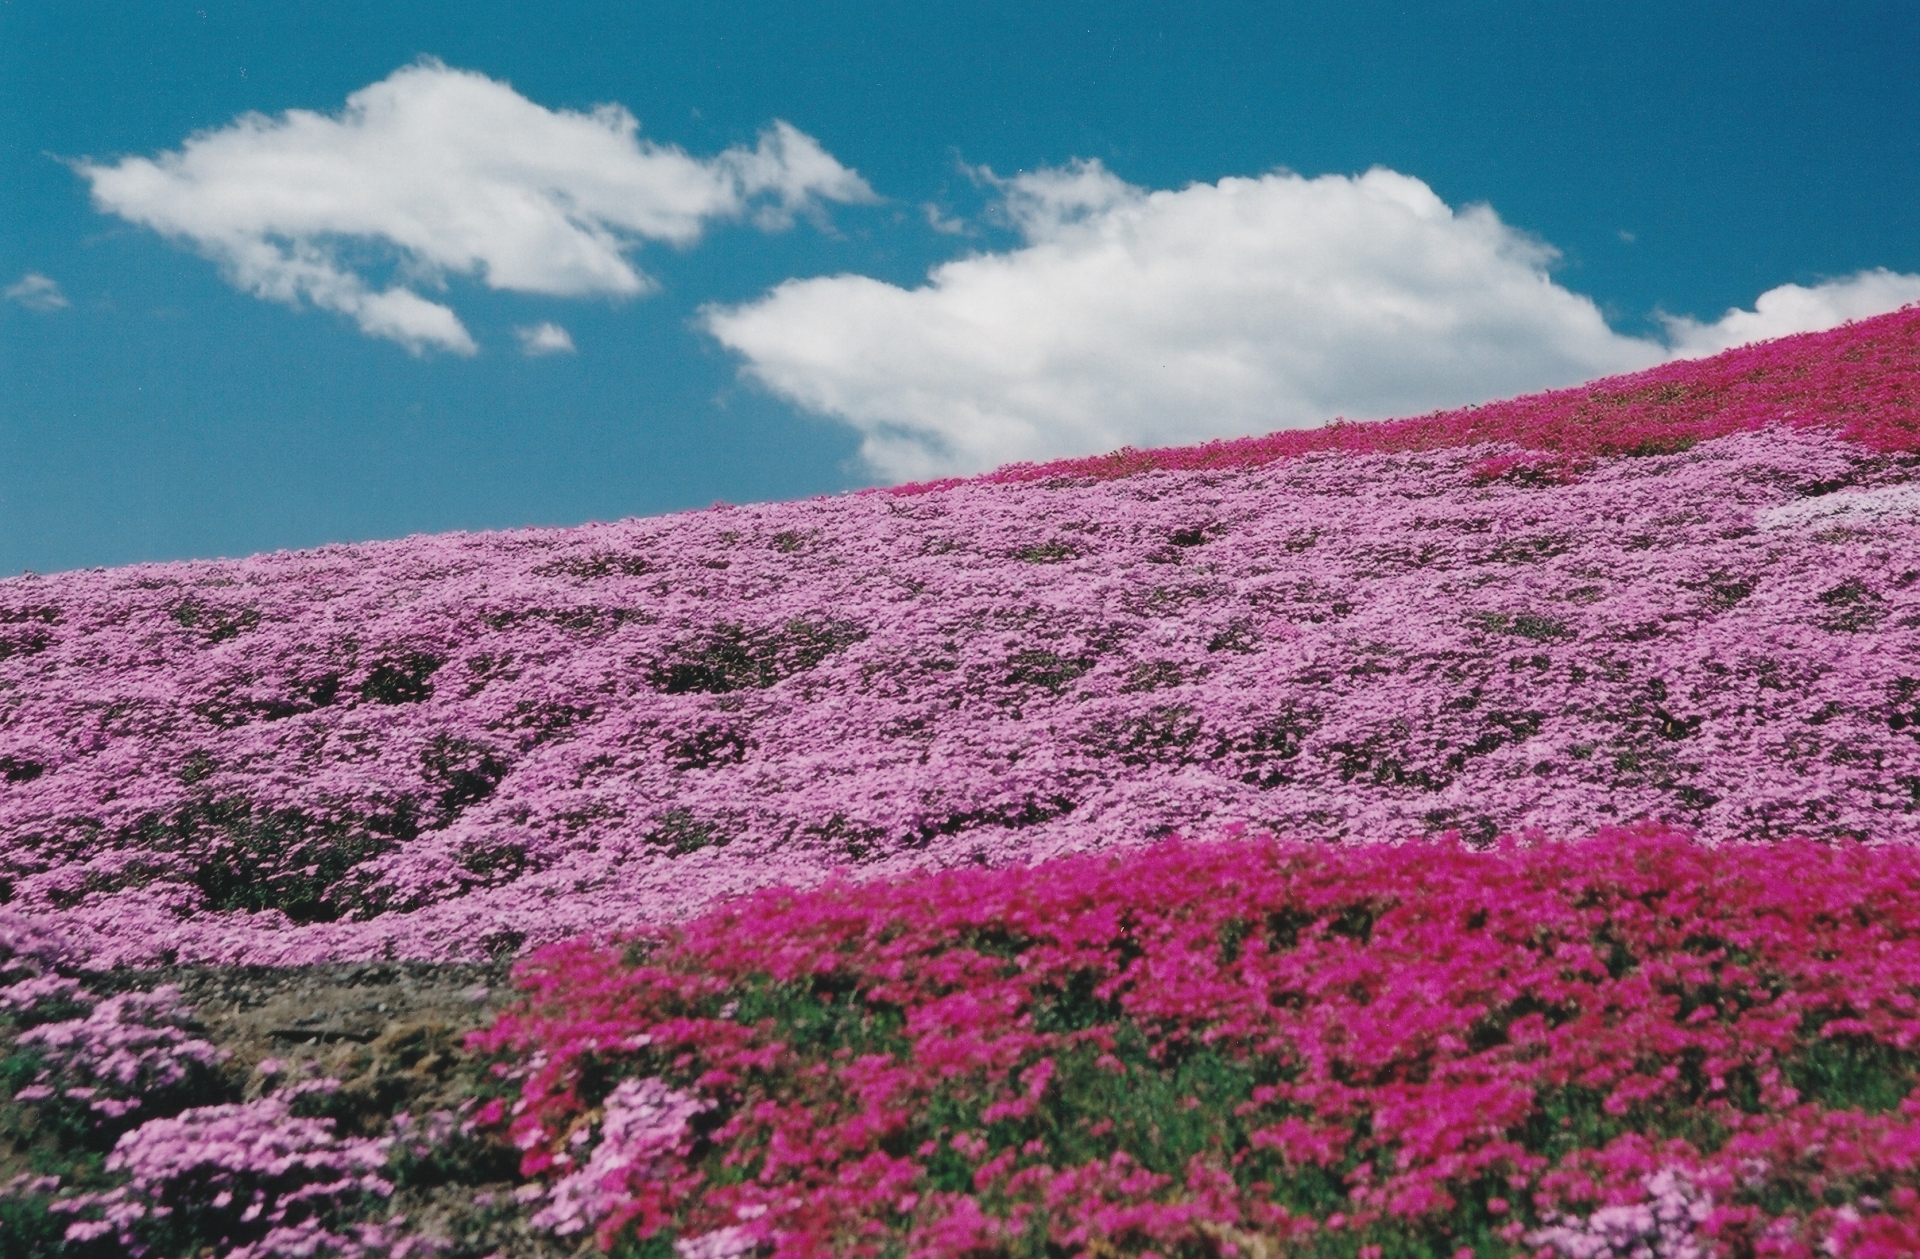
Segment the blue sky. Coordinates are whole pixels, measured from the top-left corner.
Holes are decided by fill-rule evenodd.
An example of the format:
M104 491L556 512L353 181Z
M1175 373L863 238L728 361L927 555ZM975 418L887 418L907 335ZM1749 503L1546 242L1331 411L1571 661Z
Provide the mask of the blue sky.
M559 524L839 490L1032 458L1429 409L1569 382L1920 299L1919 9L1910 4L968 4L168 3L8 0L0 20L0 574L248 552L430 531Z

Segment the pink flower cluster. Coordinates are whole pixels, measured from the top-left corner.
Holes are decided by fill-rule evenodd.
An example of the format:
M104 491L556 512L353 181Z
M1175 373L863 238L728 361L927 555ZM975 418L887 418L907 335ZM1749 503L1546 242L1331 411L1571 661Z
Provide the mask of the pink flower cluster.
M131 1256L180 1253L167 1244L171 1239L204 1238L214 1242L222 1259L291 1259L325 1253L352 1259L368 1254L397 1255L389 1226L360 1222L343 1225L334 1217L346 1213L357 1220L359 1200L389 1196L393 1185L381 1175L387 1161L387 1140L336 1137L332 1121L297 1117L280 1096L247 1103L193 1108L175 1117L151 1120L122 1137L106 1161L106 1171L125 1177L125 1183L104 1192L75 1195L54 1202L54 1211L79 1216L65 1231L68 1243L82 1244L110 1237Z
M1554 1212L1547 1216L1552 1223L1526 1236L1528 1244L1547 1248L1565 1259L1708 1259L1709 1253L1700 1230L1713 1216L1713 1197L1671 1167L1641 1178L1645 1200L1602 1207L1585 1218L1564 1219Z
M56 1002L93 1005L83 1017L40 1023L19 1033L14 1041L46 1064L33 1083L13 1094L16 1101L62 1100L83 1105L109 1119L118 1120L142 1108L142 1103L186 1085L196 1068L212 1068L225 1058L225 1052L186 1029L192 1012L181 1004L177 988L163 987L150 992L127 992L94 1002L73 980L30 981L0 990L0 1003L29 1016L51 996Z
M622 1080L604 1101L597 1142L583 1164L573 1152L593 1139L591 1127L576 1128L567 1139L567 1148L551 1155L543 1151L531 1157L544 1168L568 1169L552 1185L548 1204L533 1216L530 1223L565 1237L597 1225L603 1246L624 1227L637 1222L650 1231L659 1224L661 1203L670 1196L677 1167L691 1149L690 1119L712 1108L712 1103L667 1087L657 1078ZM530 1128L522 1138L523 1148L537 1145L538 1130Z
M105 1124L108 1136L147 1102L164 1102L223 1060L224 1052L192 1032L190 1011L174 987L99 997L72 976L82 958L51 926L0 910L0 1035L11 1029L13 1047L30 1055L41 1067L32 1080L12 1091L12 1100L90 1114L93 1125Z
M762 894L624 946L553 945L521 967L528 1000L475 1041L523 1081L519 1101L484 1113L526 1151L525 1173L570 1184L598 1106L611 1117L640 1097L716 1107L698 1147L647 1145L668 1166L621 1188L636 1204L629 1235L749 1238L774 1257L1051 1248L1062 1254L1263 1247L1340 1233L1369 1248L1413 1230L1506 1254L1526 1243L1544 1255L1897 1254L1920 1242L1920 850L1792 841L1710 847L1650 825L1574 842L1507 838L1479 850L1455 841L1343 847L1260 840L1162 846L1020 868Z
M1920 833L1920 502L1912 439L1920 412L1920 313L1905 312L1831 332L1449 417L1278 436L1232 456L1156 457L1123 479L1013 473L909 495L874 493L570 529L434 537L213 563L156 565L0 581L0 902L51 924L101 965L469 956L682 917L757 886L811 883L842 867L874 873L1025 861L1244 823L1298 837L1372 840L1663 819L1715 840L1803 835L1911 843Z
M210 1253L225 1259L307 1259L324 1254L347 1259L396 1259L436 1248L434 1239L405 1230L405 1220L374 1218L393 1186L383 1174L391 1157L414 1164L433 1158L453 1144L460 1120L450 1112L434 1112L423 1124L395 1115L389 1137L337 1138L333 1121L298 1112L298 1098L338 1090L337 1079L288 1080L273 1059L261 1063L261 1073L278 1093L243 1105L195 1105L230 1091L215 1069L229 1054L196 1034L192 1011L173 986L101 996L97 979L80 969L85 959L57 935L16 914L0 910L0 1056L15 1073L24 1064L31 1077L11 1091L10 1101L27 1104L46 1152L66 1155L63 1174L18 1176L0 1185L0 1209L11 1200L36 1201L56 1217L69 1215L63 1253L75 1256ZM87 1151L106 1154L103 1169L90 1169Z
M12 985L26 980L55 975L61 968L78 964L80 957L69 937L50 923L0 907L0 984Z

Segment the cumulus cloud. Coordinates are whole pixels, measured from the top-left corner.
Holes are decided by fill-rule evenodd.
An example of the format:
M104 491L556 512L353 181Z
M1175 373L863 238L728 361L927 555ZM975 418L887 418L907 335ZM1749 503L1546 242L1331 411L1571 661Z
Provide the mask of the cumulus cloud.
M1489 206L1449 207L1423 181L1388 170L1311 179L1284 172L1155 192L1128 185L1094 160L999 181L998 217L1022 235L1019 247L946 262L911 290L853 274L788 281L755 302L703 311L705 329L743 357L745 372L795 404L854 426L871 470L893 480L981 471L1005 462L1201 440L1360 418L1413 414L1647 367L1672 355L1665 342L1615 334L1592 302L1553 280L1553 248L1503 223ZM1712 325L1675 329L1676 343L1704 345L1711 335L1740 335L1733 315Z
M1920 275L1902 274L1881 268L1807 287L1794 284L1781 285L1760 295L1753 310L1734 308L1712 323L1701 323L1688 318L1668 316L1664 321L1676 358L1706 357L1737 346L1800 332L1823 331L1853 320L1880 314L1920 300Z
M70 304L57 282L43 274L28 272L19 281L5 289L1 296L28 309L39 311L50 311L66 307Z
M440 286L448 275L471 275L494 289L568 297L638 295L652 286L628 255L644 241L691 244L711 221L750 217L763 228L777 229L826 202L870 202L872 190L811 138L783 121L771 124L751 149L741 145L707 159L639 138L636 118L615 104L583 112L545 109L500 82L427 60L353 93L338 116L294 109L276 118L255 114L191 137L176 151L106 163L78 162L99 208L188 243L219 263L233 284L266 300L310 304L349 316L368 334L394 340L416 352L430 347L468 355L478 347L452 309L415 291ZM391 266L385 282L370 277L370 260Z
M575 352L575 346L569 333L564 327L552 322L544 322L535 326L516 328L516 332L525 355L532 357L563 353L570 354Z
M1340 413L1354 418L1414 412L1648 365L1664 357L1660 345L1613 334L1592 302L1553 283L1550 248L1502 223L1488 207L1451 210L1423 182L1388 170L1308 179L1287 172L1148 193L1090 161L1002 180L1001 214L1025 238L1022 247L947 262L912 290L853 275L789 281L753 304L708 310L704 325L773 392L860 429L864 459L883 477L906 478L976 471L1004 462L1319 424Z

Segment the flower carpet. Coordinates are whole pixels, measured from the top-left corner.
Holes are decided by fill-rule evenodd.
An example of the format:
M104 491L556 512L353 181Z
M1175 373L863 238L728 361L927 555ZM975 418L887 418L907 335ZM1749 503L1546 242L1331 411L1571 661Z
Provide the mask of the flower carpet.
M441 537L0 581L0 1041L1 1255L563 1254L581 1245L688 1259L757 1255L1907 1254L1920 1247L1920 933L1920 310L1592 385L1430 417L1006 469L984 478L569 529ZM127 979L160 967L282 968L391 960L466 963L519 955L525 995L470 1038L458 1087L421 1117L373 1105L312 1064L235 1059L173 989Z

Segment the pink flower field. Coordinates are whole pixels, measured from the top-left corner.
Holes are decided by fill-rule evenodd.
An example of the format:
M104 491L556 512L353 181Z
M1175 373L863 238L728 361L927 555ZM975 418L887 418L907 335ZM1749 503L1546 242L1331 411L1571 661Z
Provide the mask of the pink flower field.
M1920 1253L1920 355L1920 308L1879 318L1564 391L1429 417L1008 469L983 478L561 530L462 535L0 581L0 1050L1 1142L0 1255L558 1255L591 1245L634 1256L1792 1255ZM329 1073L217 1044L167 975L518 958L522 995L472 1033L428 1116L367 1102Z
M1902 843L1920 836L1920 503L1910 451L1920 433L1920 313L1910 312L1583 389L1449 416L1188 451L1061 466L961 483L561 530L434 537L223 562L147 566L0 582L0 890L17 913L54 914L102 960L290 963L386 956L450 957L682 917L751 887L967 864L995 866L1243 824L1300 839L1389 841L1456 830L1471 838L1534 827L1570 834L1640 817L1682 824L1713 840L1799 836Z

